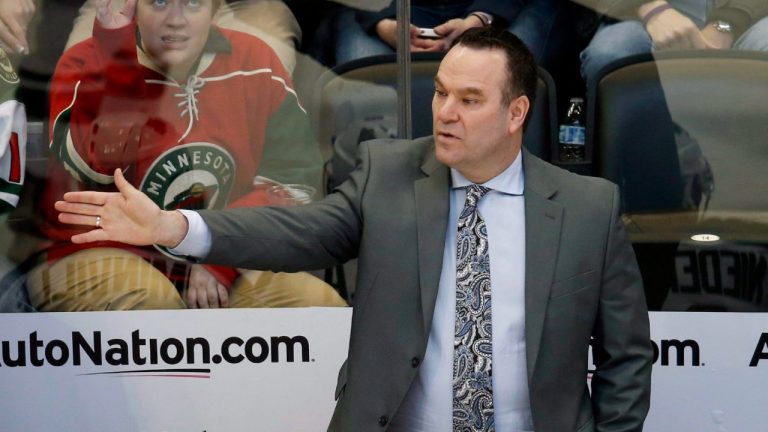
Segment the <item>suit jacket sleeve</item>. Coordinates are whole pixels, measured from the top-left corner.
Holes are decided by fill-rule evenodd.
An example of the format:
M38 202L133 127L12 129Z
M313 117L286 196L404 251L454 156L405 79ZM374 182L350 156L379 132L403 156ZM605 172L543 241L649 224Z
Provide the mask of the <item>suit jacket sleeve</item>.
M596 369L592 379L592 401L597 431L642 431L642 426L650 405L650 392L652 353L650 342L648 313L641 279L632 248L627 238L619 212L619 190L614 187L612 216L605 255L603 277L601 284L600 304L594 330L593 353Z
M211 230L212 242L210 254L202 260L208 263L229 265L234 267L288 272L324 268L356 257L360 242L363 219L361 204L370 168L370 159L368 147L362 144L356 170L352 173L350 179L321 201L306 206L285 208L269 207L240 208L215 211L200 211L200 215Z

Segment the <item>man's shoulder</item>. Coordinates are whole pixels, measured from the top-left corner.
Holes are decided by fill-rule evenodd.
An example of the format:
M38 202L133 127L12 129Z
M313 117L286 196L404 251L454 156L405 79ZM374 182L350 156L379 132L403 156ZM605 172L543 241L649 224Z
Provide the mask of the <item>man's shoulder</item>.
M433 156L433 152L434 142L431 136L411 140L407 139L393 139L387 138L371 140L361 143L361 152L369 154L372 161L381 159L384 160L409 160L420 163Z
M616 189L615 184L603 178L589 176L577 174L554 165L526 152L523 159L525 172L526 184L538 189L555 192L561 197L572 197L580 200L589 199L589 195L598 195L602 197L613 194Z

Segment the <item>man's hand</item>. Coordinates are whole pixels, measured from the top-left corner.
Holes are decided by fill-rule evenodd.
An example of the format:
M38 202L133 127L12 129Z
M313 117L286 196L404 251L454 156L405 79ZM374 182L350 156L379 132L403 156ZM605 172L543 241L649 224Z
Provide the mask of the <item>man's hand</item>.
M383 19L376 24L376 31L379 37L392 48L396 48L397 44L397 22L392 19ZM414 39L418 39L419 32L419 28L410 23L409 33L410 32L411 47L413 50L413 43Z
M225 286L218 282L218 280L201 265L194 265L192 266L187 288L184 292L184 299L188 308L225 308L229 307L229 303L228 292Z
M27 27L35 12L35 5L33 0L2 0L0 3L0 44L9 52L24 54L29 53L29 45L26 37Z
M114 193L85 191L79 192L69 192L64 195L64 201L56 201L55 208L60 212L59 221L67 224L91 226L96 228L85 233L75 235L71 238L73 243L84 243L98 241L116 241L134 245L147 245L156 244L168 247L176 247L186 235L188 228L187 219L179 212L163 211L146 195L133 187L124 177L120 169L116 169L114 177L115 183L119 191Z
M734 37L732 33L718 31L715 27L715 23L708 23L701 31L703 37L709 49L729 49L733 45Z
M135 13L137 0L126 0L123 9L119 12L113 12L111 5L111 0L96 0L97 20L102 27L108 29L117 29L125 26L131 23Z
M452 19L434 28L435 32L441 36L441 39L433 40L421 40L424 42L428 42L428 44L421 44L418 50L429 51L447 51L450 47L454 40L467 30L471 28L482 27L483 24L478 17L471 15L463 19L460 18Z
M670 8L650 18L647 23L646 28L657 50L678 49L704 49L708 47L704 38L701 32L693 21L673 8ZM650 3L645 4L638 9L638 13L642 18L650 11L656 7L665 3L661 1L655 1Z

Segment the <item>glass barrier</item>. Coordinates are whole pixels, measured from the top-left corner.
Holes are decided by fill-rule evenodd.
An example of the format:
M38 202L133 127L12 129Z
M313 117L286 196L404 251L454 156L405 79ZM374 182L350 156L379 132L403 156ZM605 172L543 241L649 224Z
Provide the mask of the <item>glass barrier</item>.
M471 1L410 1L410 89L399 88L396 46L399 24L394 1L226 0L49 1L5 0L0 4L0 163L0 311L11 312L230 307L344 306L355 303L356 265L326 258L298 273L246 270L236 267L205 265L175 255L166 248L130 246L93 233L96 243L73 243L70 237L100 228L109 220L88 207L85 215L63 220L53 204L70 191L116 192L116 184L125 181L162 209L212 210L258 206L301 206L318 201L350 177L361 141L397 137L403 92L410 97L412 137L432 135L434 77L450 44L468 28L490 26L508 29L527 45L540 66L524 142L531 154L574 172L607 178L621 186L623 218L639 260L649 305L652 310L768 311L766 189L768 83L768 5L762 0L675 0L660 2L535 0L521 6L513 2L486 2L482 11ZM293 272L307 266L297 263L279 269ZM343 261L357 256L344 250Z

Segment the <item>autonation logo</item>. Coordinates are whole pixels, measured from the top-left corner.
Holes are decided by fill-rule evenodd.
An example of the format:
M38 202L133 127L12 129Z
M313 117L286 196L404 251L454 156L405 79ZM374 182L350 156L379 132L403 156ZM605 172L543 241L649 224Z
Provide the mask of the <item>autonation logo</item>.
M142 337L139 330L134 330L129 338L111 338L105 340L101 331L94 331L88 336L74 330L69 338L47 340L39 337L37 331L30 333L27 339L10 341L4 340L1 344L0 367L77 366L137 366L235 364L246 362L258 364L266 362L277 363L311 362L309 340L303 336L274 336L267 338L256 336L245 339L236 336L228 337L214 348L207 338L199 337L157 339ZM190 376L210 373L210 369L200 368L176 368L172 369L143 369L127 371L90 373L82 375L143 373L148 372L166 374L170 376Z

